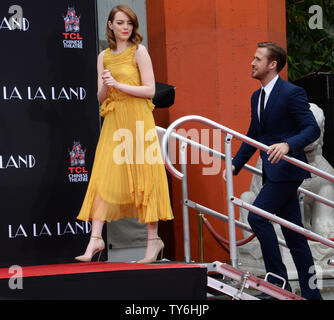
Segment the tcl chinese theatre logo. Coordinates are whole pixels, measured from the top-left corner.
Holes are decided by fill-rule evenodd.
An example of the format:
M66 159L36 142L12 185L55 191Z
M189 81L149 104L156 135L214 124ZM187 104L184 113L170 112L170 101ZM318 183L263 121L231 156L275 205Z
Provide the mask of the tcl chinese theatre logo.
M78 141L74 141L72 150L70 152L69 150L70 162L71 166L69 168L68 166L69 172L68 177L70 182L88 182L88 172L85 165L86 163L85 157L86 153L86 148L84 151L82 147L81 148L81 143Z
M82 49L83 47L83 39L80 35L80 23L81 15L77 16L76 13L75 8L69 6L67 11L67 15L63 16L64 22L65 32L62 33L64 37L63 44L65 49L66 48L73 48Z

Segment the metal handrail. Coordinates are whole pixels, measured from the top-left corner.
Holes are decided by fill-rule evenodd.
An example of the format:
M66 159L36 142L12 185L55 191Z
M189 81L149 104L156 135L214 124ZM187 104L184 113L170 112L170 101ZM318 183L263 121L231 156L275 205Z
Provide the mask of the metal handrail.
M165 158L165 162L168 169L173 175L179 179L182 179L183 174L176 169L171 162L168 156L167 148L168 140L169 135L181 124L188 122L199 122L207 125L213 128L219 129L226 134L229 134L237 139L265 152L269 150L269 146L259 142L240 133L211 120L201 116L192 115L182 117L174 121L167 129L162 141L162 151ZM294 158L285 155L281 158L295 165L315 174L328 180L334 183L334 176L324 171L314 167L304 162Z
M189 139L183 136L178 134L173 131L169 135L174 138L201 150L204 151L224 160L225 160L226 155L214 149L210 148L195 141ZM320 202L330 207L334 208L334 201L330 200L304 188L300 187L296 190L300 193L302 193L308 197ZM248 164L245 164L243 168L244 169L252 173L262 176L262 170ZM167 129L163 128L159 126L156 126L157 131L164 135L168 135ZM184 173L176 173L181 175L177 179L182 179ZM165 166L169 169L168 165ZM163 153L164 155L164 151L162 149ZM172 174L171 170L169 170Z
M174 138L201 150L224 160L226 156L225 154L187 138L172 131L169 135ZM313 199L333 208L334 208L334 201L328 199L306 189L301 187L299 187L297 191ZM250 165L246 164L242 168L252 173L257 175L262 176L262 170ZM167 129L163 128L159 126L156 126L157 131L162 133L164 135L168 135ZM179 172L175 174L180 174L180 177L176 177L182 180L183 174ZM167 168L170 169L167 164L166 165ZM170 170L169 170L172 174L174 173ZM164 151L162 149L163 153L164 155Z
M238 263L237 258L236 241L235 226L234 205L246 208L254 207L248 204L242 201L237 201L233 194L232 160L231 147L231 142L233 137L254 147L266 152L270 147L246 136L238 132L209 119L199 116L193 115L182 117L173 122L166 130L162 140L162 151L166 166L172 175L180 179L184 179L184 173L179 172L173 165L170 160L168 153L168 140L171 135L180 140L185 144L189 144L205 151L209 152L218 157L225 159L226 163L227 189L228 211L229 234L230 242L230 257L232 266L237 267ZM174 131L179 125L192 121L199 122L215 129L218 129L226 134L225 143L225 148L226 156L217 151L199 144L180 135L176 135ZM297 159L284 155L282 159L317 175L334 183L334 176L324 171L314 167ZM287 227L324 244L334 248L334 242L319 235L313 233L308 230L292 224L286 223ZM334 202L322 197L302 188L297 190L314 199L330 206L334 208ZM261 215L282 225L282 219L276 219L274 215L256 207L255 208L259 210L254 212ZM261 170L245 165L246 169L260 175L262 174Z

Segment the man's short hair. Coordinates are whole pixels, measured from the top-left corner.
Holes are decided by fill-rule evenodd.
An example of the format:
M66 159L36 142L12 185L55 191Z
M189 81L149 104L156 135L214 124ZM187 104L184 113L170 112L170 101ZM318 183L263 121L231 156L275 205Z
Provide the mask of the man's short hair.
M283 48L272 42L262 42L258 43L258 48L267 48L269 52L268 57L269 62L276 61L277 65L276 70L278 74L284 67L286 63L287 59L287 54Z

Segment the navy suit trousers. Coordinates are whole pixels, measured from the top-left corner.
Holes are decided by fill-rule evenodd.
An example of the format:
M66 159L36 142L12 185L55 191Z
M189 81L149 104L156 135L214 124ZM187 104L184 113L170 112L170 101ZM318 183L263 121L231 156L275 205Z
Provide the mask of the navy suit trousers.
M267 178L261 190L253 204L258 207L300 226L302 226L300 206L297 194L297 189L303 181L295 182L271 182ZM298 273L302 296L307 299L321 299L320 293L317 287L315 271L313 259L306 237L296 232L282 226L281 229L288 247L290 251ZM252 212L249 212L248 219L250 226L260 242L264 261L267 272L271 272L280 276L288 280L287 270L282 260L276 234L272 224L268 219L262 217ZM271 276L267 278L270 282L280 284L280 280Z

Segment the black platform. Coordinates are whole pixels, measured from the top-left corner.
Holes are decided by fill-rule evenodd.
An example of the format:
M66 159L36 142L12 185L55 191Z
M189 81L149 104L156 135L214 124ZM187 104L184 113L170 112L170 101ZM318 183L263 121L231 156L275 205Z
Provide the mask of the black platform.
M124 263L77 263L73 264L41 266L23 267L21 280L10 278L14 275L9 273L9 269L4 268L0 269L0 300L14 299L79 300L85 299L94 300L205 300L207 289L207 269L198 265L168 264L146 264ZM9 282L18 284L22 280L22 289L10 289Z

